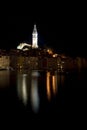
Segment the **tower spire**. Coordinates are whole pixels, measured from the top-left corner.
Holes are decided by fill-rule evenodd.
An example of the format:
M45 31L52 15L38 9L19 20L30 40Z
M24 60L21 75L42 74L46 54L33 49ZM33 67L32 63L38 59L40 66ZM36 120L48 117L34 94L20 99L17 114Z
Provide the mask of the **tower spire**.
M34 27L32 35L32 48L38 48L38 34L36 26L36 24L34 24Z

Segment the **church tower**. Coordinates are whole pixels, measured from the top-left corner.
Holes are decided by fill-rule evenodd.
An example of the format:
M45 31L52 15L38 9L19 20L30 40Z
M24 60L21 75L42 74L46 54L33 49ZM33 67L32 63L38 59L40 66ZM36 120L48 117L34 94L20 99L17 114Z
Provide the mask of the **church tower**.
M38 48L38 35L36 25L35 23L32 35L32 48Z

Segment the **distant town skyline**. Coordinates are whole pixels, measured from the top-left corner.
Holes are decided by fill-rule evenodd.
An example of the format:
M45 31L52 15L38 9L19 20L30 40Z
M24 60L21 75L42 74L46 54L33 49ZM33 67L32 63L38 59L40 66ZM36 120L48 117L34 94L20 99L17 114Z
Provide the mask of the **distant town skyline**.
M38 40L39 44L44 45L50 46L59 51L59 50L65 53L73 55L79 55L86 56L87 54L85 43L85 41L83 40L78 39L78 38L78 34L80 39L81 38L78 31L76 30L78 29L77 27L75 31L75 27L72 23L72 22L70 23L65 20L65 23L63 18L59 19L60 20L53 19L47 18L49 19L42 19L38 17L31 18L30 16L8 16L8 19L5 24L5 19L3 24L2 22L3 28L3 30L0 41L0 48L5 48L7 49L16 48L19 43L24 41L31 42L32 38L33 25L36 24L37 26L37 27L39 38ZM75 39L76 37L77 39Z

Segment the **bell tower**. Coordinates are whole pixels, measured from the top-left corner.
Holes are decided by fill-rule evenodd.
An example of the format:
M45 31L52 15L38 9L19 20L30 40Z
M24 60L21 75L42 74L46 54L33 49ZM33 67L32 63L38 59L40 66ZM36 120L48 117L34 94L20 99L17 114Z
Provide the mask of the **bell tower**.
M32 48L38 48L38 34L36 26L36 25L35 23L32 35Z

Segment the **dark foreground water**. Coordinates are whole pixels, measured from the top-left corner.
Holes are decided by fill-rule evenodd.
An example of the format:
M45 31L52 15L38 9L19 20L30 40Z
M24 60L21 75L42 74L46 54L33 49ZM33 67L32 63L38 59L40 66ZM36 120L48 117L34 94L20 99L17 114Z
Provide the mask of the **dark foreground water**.
M67 124L76 122L77 124L78 120L80 124L83 120L86 121L86 119L85 119L87 115L86 113L87 109L87 73L86 71L67 73L59 73L56 71L47 71L31 70L33 71L25 72L5 71L0 71L0 118L3 122L7 121L6 122L10 119L9 124L11 120L15 120L14 123L21 121L21 125L22 125L24 121L28 124L28 127L32 122L36 122L40 125L39 123L42 122L43 126L42 127L43 129L44 124L49 122L49 126L51 125L53 121L56 121L56 126L61 121L63 126L63 122L67 122Z

